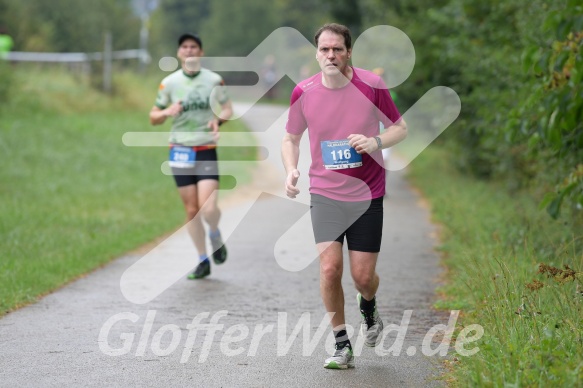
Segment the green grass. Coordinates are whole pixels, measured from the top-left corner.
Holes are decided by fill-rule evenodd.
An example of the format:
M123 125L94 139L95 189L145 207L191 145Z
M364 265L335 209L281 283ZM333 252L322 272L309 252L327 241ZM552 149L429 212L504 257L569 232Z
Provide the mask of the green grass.
M411 178L431 203L435 221L442 225L440 253L448 270L446 285L440 291L444 298L435 305L439 308L462 310L462 318L458 323L458 331L463 325L480 324L484 329L484 336L476 343L480 350L476 355L465 357L457 355L447 362L452 367L447 379L453 386L550 386L567 387L582 386L583 374L583 248L581 217L553 221L531 196L521 193L510 194L496 184L477 181L459 174L452 168L446 151L430 146L412 165ZM551 277L539 272L540 263L564 270L566 265L574 270L573 276L562 280L560 272Z
M44 70L29 78L22 70L14 71L12 83L18 87L10 92L9 101L1 108L0 135L1 164L0 173L0 314L26 304L109 261L180 226L184 218L182 206L172 177L163 175L159 167L167 157L167 147L127 147L122 144L122 135L127 131L169 130L169 124L162 127L150 127L147 115L155 95L158 80L147 82L132 75L121 75L116 78L117 96L109 98L92 89L83 82L63 72ZM234 160L251 160L255 157L253 148L229 148L220 151L223 157ZM248 183L252 175L247 162L237 172L237 184ZM240 122L234 121L221 128L226 131L247 131ZM221 188L231 188L235 183L226 179Z

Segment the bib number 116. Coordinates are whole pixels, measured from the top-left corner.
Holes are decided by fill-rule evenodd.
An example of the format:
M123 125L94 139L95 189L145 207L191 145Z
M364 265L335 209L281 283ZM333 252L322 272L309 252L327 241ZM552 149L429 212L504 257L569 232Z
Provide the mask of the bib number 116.
M348 160L351 158L351 150L349 149L345 149L343 150L336 150L330 151L331 154L334 161L341 160L345 159Z

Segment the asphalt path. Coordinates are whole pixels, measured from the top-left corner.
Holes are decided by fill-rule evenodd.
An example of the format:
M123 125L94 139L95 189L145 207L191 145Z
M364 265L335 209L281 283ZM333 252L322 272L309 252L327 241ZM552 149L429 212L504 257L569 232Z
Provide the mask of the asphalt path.
M332 349L332 339L319 292L319 269L309 222L307 184L307 135L302 144L300 195L296 201L285 198L282 190L284 176L279 154L286 116L284 107L261 105L252 107L238 104L236 110L253 130L265 157L256 167L254 184L236 188L222 199L223 214L221 228L229 250L228 262L220 266L213 265L211 276L203 280L187 280L185 275L195 264L196 253L185 230L181 229L141 250L128 254L30 305L0 318L0 386L194 386L217 387L296 387L311 386L334 387L355 386L364 387L441 386L442 356L428 354L439 345L441 334L422 344L432 326L447 324L449 315L431 309L440 272L439 259L434 250L436 229L430 222L428 210L400 173L390 172L385 207L383 243L377 267L381 282L377 296L378 309L387 327L395 325L378 348L366 348L358 340L359 315L354 288L347 266L343 278L348 326L355 329L356 368L345 371L325 370L322 363ZM225 134L222 141L227 145L237 142Z

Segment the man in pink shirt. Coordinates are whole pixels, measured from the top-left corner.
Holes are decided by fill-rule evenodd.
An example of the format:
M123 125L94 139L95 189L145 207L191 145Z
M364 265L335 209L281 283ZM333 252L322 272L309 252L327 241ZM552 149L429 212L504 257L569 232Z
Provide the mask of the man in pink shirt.
M282 157L287 175L285 184L287 197L295 198L299 191L296 185L301 173L297 170L299 156L299 145L303 132L308 129L312 162L309 170L312 224L320 262L320 289L325 308L330 315L336 342L336 350L333 356L325 360L324 368L344 369L355 367L352 347L345 328L344 294L341 282L343 267L342 245L345 237L348 245L351 274L358 292L357 298L362 316L361 332L367 346L376 346L382 337L383 323L377 311L375 296L380 281L375 269L382 236L383 198L385 191L385 176L381 150L399 142L406 137L406 125L396 108L382 79L374 73L349 66L352 38L348 28L338 24L326 24L317 31L315 38L317 49L316 57L322 71L298 84L292 93L290 110L282 147ZM388 129L379 136L379 120Z

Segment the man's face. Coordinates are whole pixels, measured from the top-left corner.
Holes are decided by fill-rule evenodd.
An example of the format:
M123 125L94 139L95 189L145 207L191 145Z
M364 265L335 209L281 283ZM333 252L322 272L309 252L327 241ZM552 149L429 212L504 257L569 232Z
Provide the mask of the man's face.
M326 75L336 75L340 73L345 74L351 54L351 49L347 49L344 41L344 37L331 31L326 30L319 35L317 53L316 57L322 71Z
M204 55L203 51L195 40L190 39L186 39L181 44L178 49L177 56L183 64L187 63L187 66L196 66L200 60L198 58Z

